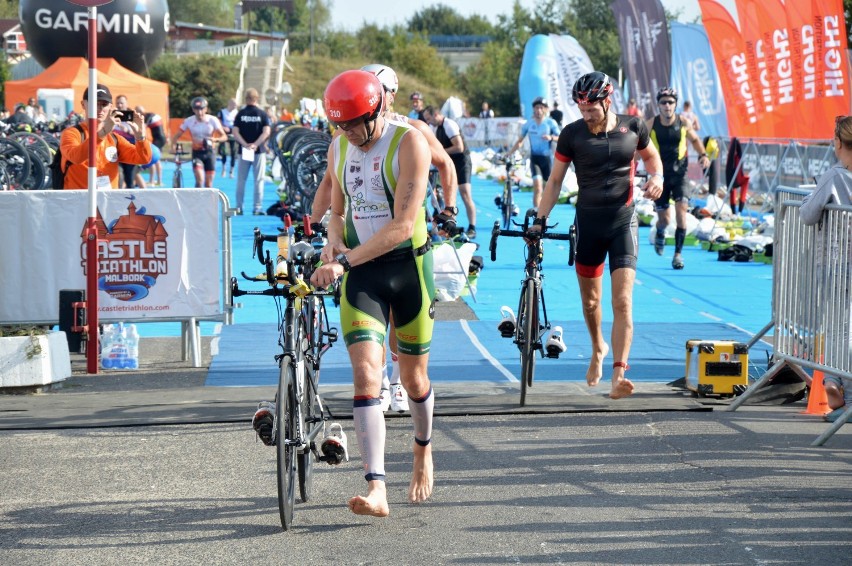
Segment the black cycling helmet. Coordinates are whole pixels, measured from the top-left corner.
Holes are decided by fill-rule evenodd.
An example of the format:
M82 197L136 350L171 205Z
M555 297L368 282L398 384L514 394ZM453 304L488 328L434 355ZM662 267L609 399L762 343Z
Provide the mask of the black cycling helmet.
M537 97L533 100L532 104L533 108L536 106L540 105L545 107L549 107L548 100L543 97Z
M595 71L581 76L575 83L572 90L572 98L576 104L583 103L587 104L607 99L615 89L609 76L602 72Z
M678 97L678 91L673 87L665 87L660 89L657 93L656 97L657 103L664 97L669 97L674 98L677 103Z
M208 101L203 96L199 96L192 99L191 103L191 107L193 111L197 109L206 109L208 106Z

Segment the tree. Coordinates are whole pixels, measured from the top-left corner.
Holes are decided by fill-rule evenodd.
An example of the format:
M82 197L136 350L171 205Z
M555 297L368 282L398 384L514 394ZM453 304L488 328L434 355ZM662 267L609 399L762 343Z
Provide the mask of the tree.
M408 21L407 31L431 35L491 35L494 30L493 25L483 16L476 15L469 17L462 16L455 10L442 4L438 4L426 8L414 14Z
M570 13L566 14L566 27L569 33L583 46L596 70L602 71L611 76L617 77L621 61L621 48L614 15L610 8L610 0L569 0Z
M514 116L518 114L520 105L518 82L520 63L520 53L507 43L494 41L484 45L482 56L477 63L468 68L462 79L462 91L469 108L478 108L483 100L488 102L497 115Z
M234 0L181 0L177 2L169 2L170 18L172 22L180 21L194 23L202 23L206 25L223 26L231 27L233 23L233 9L235 4Z
M173 55L164 55L152 66L150 75L152 79L166 82L170 85L169 112L172 117L189 116L191 99L197 96L204 96L208 101L212 112L225 106L228 100L235 95L235 87L239 82L237 59L232 57L218 57L207 55L195 57L177 57Z

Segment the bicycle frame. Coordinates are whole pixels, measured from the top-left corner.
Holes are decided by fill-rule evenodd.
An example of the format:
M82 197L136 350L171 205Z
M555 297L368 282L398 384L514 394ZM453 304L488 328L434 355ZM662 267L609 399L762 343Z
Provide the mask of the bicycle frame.
M532 387L535 367L536 351L540 357L546 357L541 339L551 326L547 316L543 287L542 261L543 257L542 239L569 240L569 265L573 265L574 254L576 239L575 226L571 226L568 234L548 234L546 230L555 226L542 226L542 231L537 233L528 232L530 216L529 212L525 217L523 224L514 223L524 230L501 230L499 221L495 221L490 244L491 260L496 261L497 240L499 236L523 237L526 242L524 276L522 282L513 341L519 349L521 358L521 390L520 405L525 406L527 388Z

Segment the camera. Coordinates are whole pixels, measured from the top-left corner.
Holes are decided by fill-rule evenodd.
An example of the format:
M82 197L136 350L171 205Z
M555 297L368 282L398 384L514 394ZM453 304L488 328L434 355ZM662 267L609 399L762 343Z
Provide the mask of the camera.
M126 122L132 122L135 117L135 112L132 110L117 110L117 115L121 121Z

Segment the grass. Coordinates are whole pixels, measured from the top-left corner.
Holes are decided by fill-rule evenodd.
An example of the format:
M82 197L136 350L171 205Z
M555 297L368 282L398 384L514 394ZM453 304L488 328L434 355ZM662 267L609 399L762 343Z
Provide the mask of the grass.
M305 54L291 54L287 60L294 71L285 70L283 80L289 82L293 91L293 101L289 106L295 108L301 98L322 99L325 87L332 78L345 70L358 69L374 61L353 58L349 59L334 59L322 56L311 57ZM420 79L407 74L398 72L400 87L395 109L398 113L406 114L410 108L408 97L412 91L418 91L423 94L428 104L440 107L446 99L455 93L450 91L436 88L427 84Z

